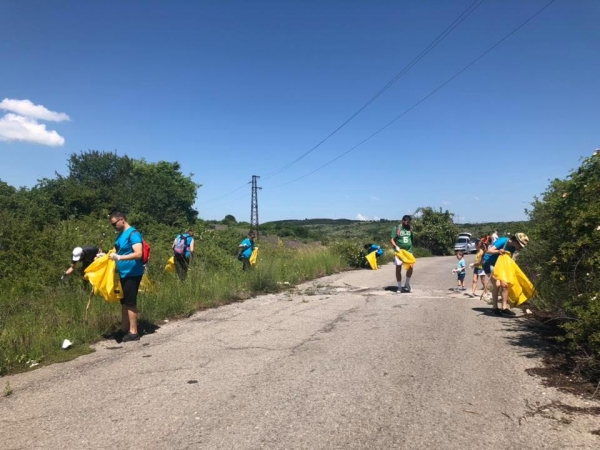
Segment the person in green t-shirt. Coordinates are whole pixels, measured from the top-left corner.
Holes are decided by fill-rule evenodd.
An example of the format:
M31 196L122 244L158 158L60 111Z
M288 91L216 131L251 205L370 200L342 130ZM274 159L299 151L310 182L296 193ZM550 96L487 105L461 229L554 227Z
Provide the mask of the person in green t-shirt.
M392 231L390 242L397 253L401 248L412 254L413 250L413 233L411 223L412 219L410 215L405 215L402 219L401 224L397 225ZM398 288L398 293L403 292L411 292L410 281L413 271L412 265L408 271L407 269L405 285L402 287L402 277L401 272L402 266L402 262L396 255L394 258L394 264L396 267L396 276Z

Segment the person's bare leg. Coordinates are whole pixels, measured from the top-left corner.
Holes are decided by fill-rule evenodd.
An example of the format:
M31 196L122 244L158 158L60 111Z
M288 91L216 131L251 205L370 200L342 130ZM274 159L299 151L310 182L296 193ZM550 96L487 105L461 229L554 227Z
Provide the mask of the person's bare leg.
M137 321L138 323L138 314L137 307L127 307L127 312L129 323L129 329L128 331L132 334L137 334L138 332Z
M474 273L473 275L472 286L472 295L475 296L476 294L477 283L478 279L478 275Z
M398 288L399 291L401 287L402 276L401 271L402 267L401 265L397 265L395 269L396 269L396 277Z
M488 289L487 282L485 274L481 276L481 280L483 285L483 295L487 295L488 293Z
M508 286L506 283L502 283L501 285L502 289L502 308L503 310L508 309Z
M498 299L499 289L500 287L496 282L495 278L492 275L490 279L492 283L492 307L495 309L499 308L498 307Z
M406 280L405 284L406 288L410 290L410 279L412 276L413 272L413 268L412 265L408 271L407 269L406 276Z

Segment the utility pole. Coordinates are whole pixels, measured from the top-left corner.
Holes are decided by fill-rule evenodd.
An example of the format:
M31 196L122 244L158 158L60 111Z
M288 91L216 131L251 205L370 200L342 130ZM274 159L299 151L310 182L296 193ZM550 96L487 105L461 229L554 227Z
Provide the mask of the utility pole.
M257 186L257 181L260 176L252 175L252 186L251 209L251 230L256 233L256 238L258 241L259 235L259 225L258 202L257 193L258 189L263 189Z

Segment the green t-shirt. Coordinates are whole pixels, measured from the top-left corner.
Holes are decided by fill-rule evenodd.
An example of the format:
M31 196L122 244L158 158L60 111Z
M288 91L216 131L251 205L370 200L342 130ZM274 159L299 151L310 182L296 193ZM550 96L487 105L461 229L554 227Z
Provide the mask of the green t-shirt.
M396 226L392 231L391 237L399 248L407 251L412 253L412 249L413 239L412 231L402 228L402 224Z

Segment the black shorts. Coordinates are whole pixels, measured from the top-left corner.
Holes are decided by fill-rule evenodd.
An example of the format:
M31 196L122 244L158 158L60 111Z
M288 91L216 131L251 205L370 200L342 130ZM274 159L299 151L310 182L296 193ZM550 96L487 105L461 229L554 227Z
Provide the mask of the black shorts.
M142 276L134 276L130 277L120 278L121 283L121 287L123 292L124 298L120 300L120 304L132 307L137 307L137 297Z
M486 275L490 276L493 273L494 267L495 266L491 265L489 261L484 261L483 265L483 269Z

